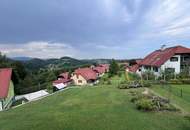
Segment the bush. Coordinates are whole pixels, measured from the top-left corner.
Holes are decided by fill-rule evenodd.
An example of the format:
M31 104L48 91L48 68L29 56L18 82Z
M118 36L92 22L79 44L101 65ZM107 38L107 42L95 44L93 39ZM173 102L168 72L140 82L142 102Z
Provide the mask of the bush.
M141 79L139 75L135 73L128 73L130 80L132 81L136 80L140 80Z
M140 93L142 92L137 92L131 91L133 92L130 92L132 96L131 101L132 102L136 104L136 108L139 110L148 111L161 111L165 110L170 111L178 111L178 109L171 104L170 104L168 99L162 98L151 93L145 94L147 95Z
M143 98L139 100L136 102L137 109L139 110L150 111L154 110L154 105L151 100Z
M129 89L130 88L128 84L121 84L117 86L119 87L117 88L122 89Z
M181 79L181 82L184 84L190 84L190 79Z
M150 82L148 81L143 81L142 84L143 87L151 87L152 86Z
M182 84L182 81L178 79L172 79L168 82L171 84Z
M106 83L107 85L111 85L112 84L110 80L109 79Z

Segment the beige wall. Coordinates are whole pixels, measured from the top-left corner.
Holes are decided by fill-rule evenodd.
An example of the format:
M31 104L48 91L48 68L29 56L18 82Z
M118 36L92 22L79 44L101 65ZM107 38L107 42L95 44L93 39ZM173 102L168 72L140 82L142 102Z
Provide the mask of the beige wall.
M73 79L75 85L87 85L87 81L80 75L77 76L75 73L71 78ZM80 83L80 81L81 81L81 82Z

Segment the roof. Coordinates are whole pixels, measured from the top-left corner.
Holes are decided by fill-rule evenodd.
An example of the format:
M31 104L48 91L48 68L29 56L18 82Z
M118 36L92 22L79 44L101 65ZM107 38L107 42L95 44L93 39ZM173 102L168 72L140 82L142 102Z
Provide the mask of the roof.
M80 69L76 69L74 73L74 74L79 75L80 75L87 80L96 80L97 78L97 76L95 72L90 68L78 68Z
M129 66L129 71L132 72L136 72L139 68L140 67L137 63L136 65L134 65L130 67Z
M61 84L57 84L53 86L60 90L65 88L67 85L63 84L64 83L59 83Z
M12 69L10 68L3 68L5 69L0 69L0 99L3 99L7 97L9 89L9 87L12 75Z
M69 72L66 72L61 74L60 73L59 77L63 77L65 79L69 79Z
M139 65L143 65L152 66L159 67L163 64L173 56L177 54L190 54L190 49L182 46L175 46L173 47L167 48L163 50L157 50L151 53L142 60L139 64Z
M40 90L40 91L35 92L23 95L21 96L23 97L29 101L32 101L40 98L45 96L49 94L49 93L44 90Z
M53 85L54 84L67 83L71 81L71 79L59 79L61 80L57 80L53 81Z
M99 67L94 67L93 70L100 74L102 74L106 72L106 68L104 67L97 66Z
M98 66L103 67L104 67L108 70L110 65L108 64L101 64Z

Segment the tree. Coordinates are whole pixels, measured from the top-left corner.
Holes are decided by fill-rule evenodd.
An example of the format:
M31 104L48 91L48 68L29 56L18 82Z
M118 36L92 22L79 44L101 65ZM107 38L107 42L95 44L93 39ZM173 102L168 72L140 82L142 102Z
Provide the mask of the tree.
M112 60L110 65L109 76L110 77L111 77L118 74L119 70L119 66L117 62L113 59Z

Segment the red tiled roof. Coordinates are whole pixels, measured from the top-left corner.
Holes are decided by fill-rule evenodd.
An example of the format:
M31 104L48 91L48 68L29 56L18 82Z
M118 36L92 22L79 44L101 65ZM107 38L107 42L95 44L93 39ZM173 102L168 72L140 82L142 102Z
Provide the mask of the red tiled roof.
M139 64L140 65L154 66L159 67L163 64L169 59L176 54L182 54L186 53L190 54L190 49L182 46L177 46L173 47L167 48L163 50L157 50L153 52L144 58Z
M106 72L106 68L104 67L97 66L99 67L94 67L93 70L100 74L102 74Z
M75 70L74 74L79 75L80 75L87 80L96 80L97 78L97 76L95 72L90 68L80 68L76 70Z
M106 70L109 70L109 66L111 65L108 64L102 64L98 65L101 67L105 67Z
M0 99L3 99L7 97L10 83L12 75L12 69L10 68L6 68L4 69L0 69Z
M137 63L136 65L134 65L130 67L129 66L129 71L132 72L136 72L139 68L140 67Z
M65 79L69 79L69 72L66 72L61 74L60 73L59 77L63 77Z
M60 79L62 80L57 80L53 81L53 85L54 84L67 83L72 81L69 79Z

